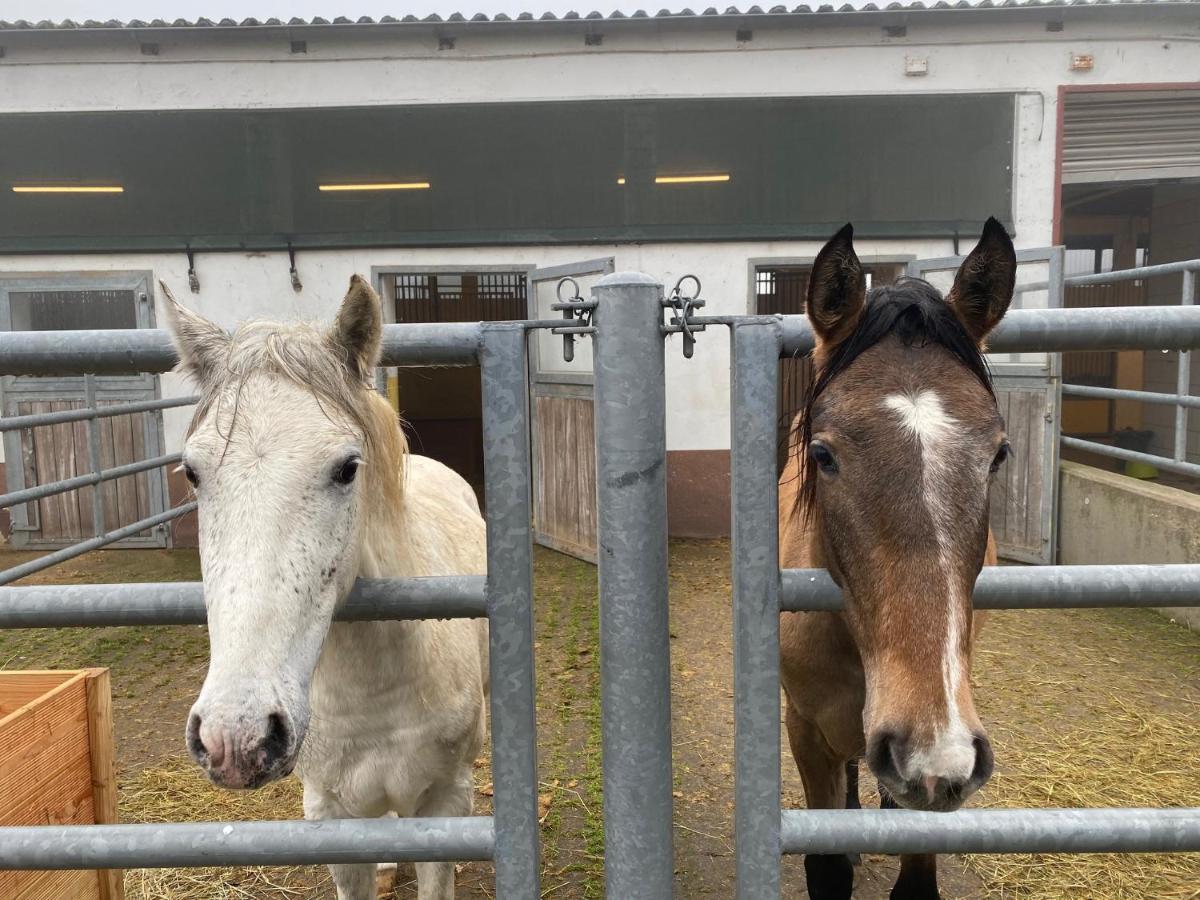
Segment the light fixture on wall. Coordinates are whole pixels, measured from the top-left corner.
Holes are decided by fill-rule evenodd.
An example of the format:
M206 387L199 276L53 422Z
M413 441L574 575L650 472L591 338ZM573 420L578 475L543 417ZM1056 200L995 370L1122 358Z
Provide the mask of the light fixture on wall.
M654 178L654 184L702 184L725 183L731 181L731 175L727 173L712 173L708 174L688 175L659 175ZM626 185L626 176L618 176L617 185Z
M84 185L62 184L35 184L19 185L15 184L10 187L13 193L54 194L119 194L124 192L123 186L115 185Z
M431 188L431 183L426 181L419 181L415 182L376 182L318 184L318 190L322 192L349 192L427 190Z
M656 176L655 184L701 184L730 182L731 176L727 173L715 173L711 174L689 175L672 175Z
M1095 65L1094 56L1090 53L1076 53L1072 52L1070 55L1069 66L1070 71L1076 72L1085 71L1092 71Z

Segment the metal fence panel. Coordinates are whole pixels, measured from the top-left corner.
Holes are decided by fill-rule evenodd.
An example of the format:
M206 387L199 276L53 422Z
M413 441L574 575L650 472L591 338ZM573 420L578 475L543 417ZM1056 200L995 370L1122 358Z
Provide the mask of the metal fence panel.
M384 365L480 363L484 404L485 478L488 546L488 576L359 580L337 613L338 620L488 616L489 622L492 748L495 814L491 817L322 821L0 828L0 868L90 868L495 859L498 896L533 900L541 891L534 680L528 398L525 325L518 323L386 326ZM48 627L203 623L205 619L202 586L197 583L0 587L0 627ZM176 361L165 332L12 333L0 335L0 370L8 373L163 371ZM121 538L122 533L190 512L196 505L190 502L158 516L3 572L6 581ZM71 421L95 418L94 412Z
M730 319L734 343L731 397L734 546L733 552L736 743L735 747L738 898L778 898L780 853L1073 852L1176 852L1200 848L1200 809L964 810L949 814L891 810L778 810L772 807L779 802L779 648L778 611L841 610L841 592L826 570L779 569L773 519L778 503L774 452L760 447L759 432L774 431L773 392L761 382L777 378L774 360L764 361L749 318ZM979 608L1051 608L1129 606L1191 606L1200 601L1200 565L1124 566L986 568L977 581L974 604ZM995 352L1085 349L1188 349L1200 345L1200 316L1196 307L1170 308L1017 310L1009 313L988 342ZM804 316L779 318L784 356L812 350L813 333Z

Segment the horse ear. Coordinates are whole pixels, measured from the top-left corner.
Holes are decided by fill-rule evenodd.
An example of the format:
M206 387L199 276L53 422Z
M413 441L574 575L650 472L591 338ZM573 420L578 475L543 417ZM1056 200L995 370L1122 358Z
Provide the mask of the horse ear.
M823 247L813 265L808 284L806 310L809 319L821 343L836 344L848 337L857 324L865 304L865 274L853 247L853 226L847 223Z
M969 334L980 344L1003 317L1011 302L1015 285L1017 263L1014 246L1005 229L993 216L985 223L980 240L960 266L947 299Z
M351 276L349 287L329 335L330 342L343 353L353 376L357 379L365 381L371 378L380 356L382 332L382 311L379 297L366 280L356 274Z
M227 354L230 342L229 334L220 327L178 303L165 283L160 280L159 285L163 295L168 327L180 359L180 369L202 383L209 380Z

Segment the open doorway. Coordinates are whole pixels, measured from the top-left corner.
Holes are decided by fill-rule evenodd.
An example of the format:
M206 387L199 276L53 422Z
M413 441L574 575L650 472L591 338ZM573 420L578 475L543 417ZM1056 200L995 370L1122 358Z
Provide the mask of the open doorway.
M389 369L387 381L388 395L401 418L412 452L437 459L461 474L482 498L483 476L482 406L479 367L414 367ZM376 269L377 281L388 320L398 323L517 321L528 318L528 271L520 267L424 268L398 268Z

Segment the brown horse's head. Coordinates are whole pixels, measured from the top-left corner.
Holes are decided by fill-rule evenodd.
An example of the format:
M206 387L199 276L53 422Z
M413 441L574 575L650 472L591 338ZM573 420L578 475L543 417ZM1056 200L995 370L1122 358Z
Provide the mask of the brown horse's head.
M972 645L972 590L987 550L989 485L1009 449L981 349L986 336L1005 314L1013 293L1016 263L1012 242L1000 224L990 218L979 243L963 263L947 298L923 280L907 279L866 292L864 272L852 247L852 229L847 225L823 248L814 265L808 291L808 314L817 335L816 375L801 422L800 451L806 454L802 495L822 556L846 597L846 620L861 655L866 683L864 718L868 765L897 802L912 809L954 810L990 777L994 758L973 703L969 674Z

